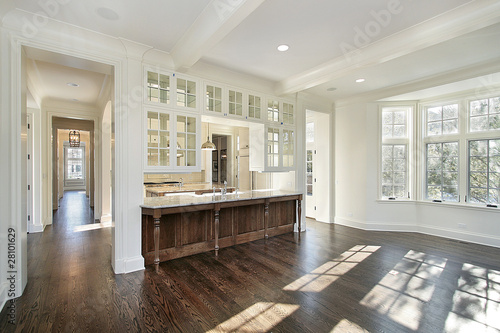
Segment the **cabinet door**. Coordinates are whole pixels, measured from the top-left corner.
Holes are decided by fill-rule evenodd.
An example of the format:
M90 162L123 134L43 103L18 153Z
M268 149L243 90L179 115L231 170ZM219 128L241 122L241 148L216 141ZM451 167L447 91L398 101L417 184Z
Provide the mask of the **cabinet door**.
M294 166L294 141L295 143L294 130L292 129L282 129L282 145L283 149L282 154L282 167L285 169L292 169Z
M176 147L176 167L195 167L199 164L197 155L201 147L198 147L197 133L198 121L196 116L182 115L178 114L176 117L176 136L177 140Z
M280 154L279 145L280 131L278 128L268 127L267 130L267 159L266 168L278 168L280 165Z
M154 72L148 71L147 74L147 99L149 102L153 102L165 104L170 104L170 76L166 74L162 74Z
M282 123L286 125L293 125L294 123L294 105L290 103L284 102L283 101L282 114Z
M248 97L247 111L247 115L248 119L261 120L262 118L262 98L259 96L251 94L249 94Z
M177 77L176 82L176 86L177 106L189 108L194 110L197 106L197 85L195 81L190 80Z
M170 124L171 114L157 111L147 111L147 167L167 167L171 165L170 160L170 147L171 131Z
M205 104L205 111L212 112L219 115L223 114L222 105L223 107L223 90L221 87L211 84L205 84L205 93L206 97Z
M278 123L280 118L280 102L277 100L272 99L268 99L267 108L267 121L272 122Z
M239 91L230 89L228 91L228 115L232 116L241 117L243 116L243 93Z

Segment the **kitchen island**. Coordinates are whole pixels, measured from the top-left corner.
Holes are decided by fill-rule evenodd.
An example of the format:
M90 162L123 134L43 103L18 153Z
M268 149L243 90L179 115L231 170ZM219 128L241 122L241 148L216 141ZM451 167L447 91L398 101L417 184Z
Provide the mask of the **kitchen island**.
M302 193L271 190L255 190L241 193L196 195L192 193L170 195L158 197L145 197L142 207L142 253L146 265L155 264L157 269L160 262L195 254L214 250L217 256L220 248L226 247L286 233L293 232L296 221L300 230L301 203Z

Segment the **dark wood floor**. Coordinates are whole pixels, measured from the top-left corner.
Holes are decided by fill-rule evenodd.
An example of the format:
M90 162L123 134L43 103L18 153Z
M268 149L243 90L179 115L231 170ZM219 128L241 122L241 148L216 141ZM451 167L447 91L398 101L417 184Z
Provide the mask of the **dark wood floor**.
M500 332L500 249L411 233L368 232L345 227L308 221L307 230L299 240L296 234L289 234L220 250L219 258L207 253L162 263L158 274L150 266L143 271L124 275L114 275L110 265L111 240L110 227L90 230L93 217L82 193L72 192L66 194L52 226L48 226L44 233L28 235L29 279L24 295L16 301L16 325L7 324L6 307L0 314L0 332L134 332L145 331L168 332L366 332Z

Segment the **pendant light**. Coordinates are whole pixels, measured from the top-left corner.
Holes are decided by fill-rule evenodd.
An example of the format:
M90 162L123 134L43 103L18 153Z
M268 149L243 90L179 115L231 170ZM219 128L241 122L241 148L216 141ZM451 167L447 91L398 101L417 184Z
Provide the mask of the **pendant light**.
M80 135L79 131L75 130L71 130L69 133L69 139L70 147L80 147Z
M208 125L207 142L203 143L201 147L202 150L215 150L216 148L215 144L211 142L210 143L209 126L209 122Z

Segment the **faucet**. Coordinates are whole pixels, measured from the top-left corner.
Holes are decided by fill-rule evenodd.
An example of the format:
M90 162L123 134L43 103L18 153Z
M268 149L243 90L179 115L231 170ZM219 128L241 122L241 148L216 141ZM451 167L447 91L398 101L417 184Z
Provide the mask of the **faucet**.
M226 195L227 193L227 181L224 181L224 188L222 192L222 195Z

